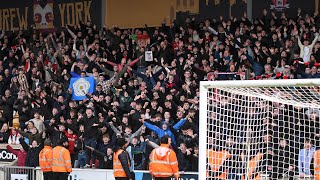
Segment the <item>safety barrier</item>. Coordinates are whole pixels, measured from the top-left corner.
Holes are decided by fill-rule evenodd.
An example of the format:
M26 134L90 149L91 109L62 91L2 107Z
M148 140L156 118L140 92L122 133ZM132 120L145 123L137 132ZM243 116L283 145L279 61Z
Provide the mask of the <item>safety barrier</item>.
M97 180L115 180L113 176L113 170L101 169L85 169L73 168L72 174L71 172L68 180L88 180L92 179ZM136 180L150 180L152 179L149 173L149 171L134 171ZM182 174L179 180L198 180L198 173L194 172L184 172L186 173ZM36 169L37 179L35 180L43 180L42 178L42 174L41 170L38 168Z
M43 176L41 171L39 167L36 168L30 167L10 166L6 166L4 167L0 167L0 180L43 180ZM114 180L113 174L113 170L99 169L85 169L73 168L72 174L71 172L68 179L69 180L87 180L91 179L100 180ZM135 171L136 180L150 180L152 179L148 171ZM198 173L187 172L183 173L179 179L180 180L198 180Z
M0 172L1 170L0 176L1 174L0 179L7 180L17 180L15 179L22 180L36 180L36 169L32 167L11 166L3 166L5 167L0 167Z
M4 167L0 167L0 180L17 180L15 179L22 180L43 180L42 172L39 167L35 168L31 167L6 166ZM88 180L92 179L99 180L114 180L113 174L113 170L99 169L85 169L73 168L73 170L70 174L68 180ZM150 180L152 179L148 171L134 171L136 180ZM180 175L179 180L198 180L198 173L194 172L186 172ZM305 179L310 180L314 180L314 177L311 176L307 176L303 178L295 175L294 180L300 180ZM269 180L266 174L261 174L261 180ZM286 177L280 180L290 180Z

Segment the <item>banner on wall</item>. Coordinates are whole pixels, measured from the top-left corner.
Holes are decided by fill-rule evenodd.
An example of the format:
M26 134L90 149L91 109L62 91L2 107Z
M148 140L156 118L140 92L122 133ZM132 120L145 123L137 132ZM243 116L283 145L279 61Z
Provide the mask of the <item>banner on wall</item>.
M302 15L307 13L312 16L316 10L315 5L317 0L303 0L305 1L297 0L267 0L265 1L253 1L253 17L256 18L261 17L264 9L268 10L268 12L274 12L279 14L284 12L287 16L291 18L295 18L297 15L297 11L299 7L302 11Z
M290 3L289 5L287 2L287 0L272 0L272 4L273 3L270 7L270 9L273 9L278 11L282 11L288 8L289 8Z
M16 158L17 160L17 156L10 152L6 149L0 149L0 162L11 162L15 160Z
M2 29L6 31L23 30L27 30L30 26L34 26L35 29L47 31L52 31L61 27L65 27L67 25L71 25L71 26L79 24L81 22L94 22L99 28L101 25L101 19L102 15L101 8L101 1L97 0L23 0L25 1L17 0L1 0L0 9L0 30Z

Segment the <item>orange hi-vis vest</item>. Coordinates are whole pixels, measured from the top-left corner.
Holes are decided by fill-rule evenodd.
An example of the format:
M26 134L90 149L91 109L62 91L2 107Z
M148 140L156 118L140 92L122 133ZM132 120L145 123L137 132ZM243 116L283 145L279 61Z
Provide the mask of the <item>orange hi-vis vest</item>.
M320 150L316 150L318 151L315 151L313 156L314 160L314 176L315 180L320 180Z
M259 164L261 159L262 159L263 155L262 153L258 153L255 157L250 160L248 164L249 168L248 166L248 171L247 173L248 179L256 180L260 180L261 179L260 174L260 173L259 171L255 177L251 177L256 174L256 169ZM243 180L247 177L243 176L242 179Z
M55 146L57 147L53 148L52 169L53 172L72 172L72 168L70 154L69 150L61 146Z
M118 151L114 153L113 163L114 177L127 177L127 176L119 159L119 155L125 151L123 149L119 149ZM126 156L127 154L128 163L128 167L130 167L130 163L129 158L127 153Z
M215 173L219 173L219 176L217 177L213 177L216 179L227 179L227 171L221 172L219 172L221 166L225 163L226 160L230 158L231 154L227 151L223 150L224 151L215 151L211 149L209 149L208 151L207 149L207 154L208 162L212 171ZM209 174L209 173L207 173L207 177L211 176Z
M39 156L39 165L42 171L45 172L51 172L52 170L52 160L53 152L52 147L48 146L44 146L44 148L40 151Z
M178 162L176 154L173 150L170 149L168 144L161 144L160 147L159 147L155 149L151 152L150 157L149 170L151 175L155 177L169 177L173 176L177 178L180 176L179 173Z

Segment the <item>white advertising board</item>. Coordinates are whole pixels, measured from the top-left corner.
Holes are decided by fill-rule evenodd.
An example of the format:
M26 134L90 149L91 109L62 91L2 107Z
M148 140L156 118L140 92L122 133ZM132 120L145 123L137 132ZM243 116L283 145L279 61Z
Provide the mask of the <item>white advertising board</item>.
M68 180L115 180L114 176L113 175L113 170L97 169L83 169L73 168L72 174L71 172ZM136 180L151 180L151 177L148 171L135 171L135 176ZM198 180L198 174L196 173L184 173L186 174L181 175L179 179L180 180ZM39 178L36 179L38 180L43 180L41 170L39 169L36 170L38 171L36 172L41 173ZM172 180L174 179L173 177ZM25 179L20 179L23 180Z
M96 169L73 169L72 173L70 173L69 178L69 180L115 180L113 176L113 171L100 170Z
M28 175L26 174L11 174L11 180L28 180Z

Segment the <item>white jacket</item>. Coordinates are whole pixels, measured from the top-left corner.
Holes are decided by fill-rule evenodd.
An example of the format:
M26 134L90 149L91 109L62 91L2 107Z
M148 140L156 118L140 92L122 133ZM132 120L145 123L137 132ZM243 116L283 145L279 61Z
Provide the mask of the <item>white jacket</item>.
M310 49L309 50L308 54L305 54L305 50L304 52L305 47L301 42L300 37L298 37L298 43L300 50L300 58L301 58L305 61L303 62L308 62L310 61L310 57L312 53L312 50L314 46L318 40L319 36L319 35L318 33L312 42L309 46L306 46ZM308 57L308 59L303 58L305 57Z

